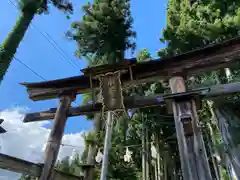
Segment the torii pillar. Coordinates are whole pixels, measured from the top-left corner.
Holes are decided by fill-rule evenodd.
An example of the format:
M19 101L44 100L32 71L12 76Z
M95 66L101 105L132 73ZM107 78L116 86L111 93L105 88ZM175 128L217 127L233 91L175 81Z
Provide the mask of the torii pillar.
M186 92L186 88L184 78L180 76L177 76L170 78L169 83L171 90L172 94L179 93L178 98L173 98L172 105L174 116L178 143L180 156L182 172L184 180L212 180L209 166L207 158L206 151L199 125L199 121L196 106L196 102L194 98L190 96L183 96L184 92Z
M54 178L54 174L53 172L57 158L58 154L60 148L63 135L66 122L67 118L67 112L72 101L75 100L75 96L71 93L61 93L60 95L59 93L59 98L60 102L55 115L53 125L50 133L45 151L44 166L40 177L39 180L53 180Z

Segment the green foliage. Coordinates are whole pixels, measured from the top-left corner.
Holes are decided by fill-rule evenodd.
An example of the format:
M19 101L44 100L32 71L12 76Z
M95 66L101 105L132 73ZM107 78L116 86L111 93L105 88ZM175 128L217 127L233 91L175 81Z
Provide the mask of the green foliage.
M135 43L131 41L137 34L131 30L133 20L131 16L130 9L130 4L129 0L95 0L93 4L89 3L83 7L84 15L81 21L74 22L72 25L72 30L67 33L68 36L77 42L78 46L77 55L81 56L94 58L94 62L88 65L96 65L108 63L109 64L118 62L123 61L124 57L124 51L128 49L135 50Z
M67 13L72 13L73 11L73 7L71 2L69 1L71 0L20 0L19 3L19 7L22 12L25 12L34 11L35 14L37 8L38 13L48 13L48 6L50 3L54 5L58 9Z
M135 48L135 44L132 39L135 38L136 34L132 29L132 19L130 11L130 4L129 0L94 0L93 4L89 3L83 7L84 16L80 22L74 22L72 25L72 29L66 35L78 43L77 55L85 58L88 62L89 67L102 64L110 64L123 61L124 59L124 52L129 49L134 50ZM135 162L129 163L125 163L123 160L123 156L125 152L124 145L126 126L125 127L126 118L120 117L116 119L112 142L113 149L112 147L109 159L109 171L108 176L110 180L129 179L136 179L136 168ZM99 148L103 149L104 133L105 129L98 135L91 132L85 136L85 142L86 148L82 156L82 160L86 161L89 140L98 138L97 143ZM94 126L102 126L105 122L98 123L100 117L94 116ZM88 94L83 96L83 103L85 104L91 99L91 95ZM100 173L100 166L96 171L96 176L99 177ZM99 127L95 127L97 130Z
M81 160L80 156L77 152L70 160L70 157L68 156L57 162L56 167L56 169L60 171L65 173L74 175L79 176L82 172L81 168L80 170ZM36 177L31 176L23 174L20 178L19 180L36 180Z
M109 165L110 163L108 177L113 180L118 180L122 179L129 180L137 180L136 173L140 171L139 167L136 162L135 160L139 160L141 159L140 154L141 150L141 146L136 148L130 148L130 149L133 153L133 159L134 160L129 163L125 162L123 158L126 150L124 147L127 144L124 144L124 135L120 134L116 131L114 131L113 136L112 143L112 147L113 147L110 153L110 158ZM139 143L140 145L139 141L133 140L131 142L130 136L128 136L127 142L130 144L135 144ZM122 129L125 126L121 126ZM138 137L140 137L140 134L138 134Z
M58 161L56 165L56 169L62 172L78 176L81 174L82 170L80 169L81 161L80 155L77 153L75 154L71 158L71 160L69 156L68 156L64 158L60 161Z
M22 175L19 180L35 180L36 178L37 177L28 176L30 175Z
M214 43L237 36L239 34L240 20L240 2L235 0L229 1L222 0L218 1L195 1L192 4L188 1L183 1L169 0L167 15L167 26L163 33L163 36L160 40L167 43L167 48L159 51L159 55L162 56L177 54L177 53L184 52L205 46L210 43Z
M90 104L88 103L93 100L92 99L92 98L90 94L83 94L82 100L83 98L82 103L84 105Z
M147 49L142 49L144 50L141 50L138 54L136 58L137 60L137 62L147 61L151 60L151 56Z
M227 39L235 36L239 34L240 20L240 2L231 0L210 1L208 0L189 1L183 0L169 0L167 16L167 26L160 41L167 43L167 47L159 51L159 56L169 56L188 51ZM66 35L78 43L78 47L76 54L85 58L88 62L89 66L93 66L103 64L111 64L123 61L125 50L129 49L134 50L136 45L132 40L137 35L132 29L132 20L129 0L94 0L93 3L89 3L83 7L84 15L82 19L72 24L72 28ZM170 155L174 156L174 160L179 161L176 139L170 140L175 132L173 117L167 114L167 110L165 106L155 108L147 108L136 113L130 120L122 116L115 118L116 121L112 140L112 148L110 153L108 178L111 180L118 180L122 179L129 180L140 179L138 174L141 172L141 146L131 147L130 149L133 153L133 161L126 163L123 160L126 145L141 144L142 130L143 126L147 126L150 133L161 138L161 145L167 145ZM189 87L206 86L215 84L224 81L223 77L220 72L208 73L200 77L194 77L189 82ZM125 94L130 95L134 94L145 95L163 93L167 90L160 82L144 84L141 88L137 88L126 91ZM104 127L100 137L92 131L85 136L85 142L86 148L82 156L82 161L86 161L88 151L89 141L97 140L98 147L103 149ZM75 173L77 165L80 160L76 160L74 165L70 164L67 158L56 167L66 172ZM205 125L211 118L211 113L208 105L204 101L203 106L200 112L201 125ZM137 61L140 62L150 60L151 56L147 49L143 49L137 56ZM220 136L214 131L218 151L223 153L223 144L220 140ZM90 94L83 95L83 104L87 104L91 98ZM100 170L99 166L95 175L99 176ZM177 170L180 170L180 164L177 164ZM233 72L239 74L238 68ZM143 125L143 117L146 121ZM126 129L126 121L128 126Z
M66 173L70 173L72 171L70 163L70 157L68 156L66 157L64 157L61 161L57 163L56 168L61 171Z
M177 54L200 48L212 43L217 43L222 41L239 35L240 19L240 1L234 0L227 1L223 0L213 1L207 0L191 1L169 0L167 14L167 27L163 30L163 35L160 41L166 43L167 47L159 51L159 56L163 57ZM222 83L226 83L229 81L223 69L212 73L206 73L202 75L193 77L189 82L189 87L198 87ZM206 125L212 117L211 112L208 105L204 102L203 107L199 113L202 125ZM215 139L219 153L221 154L225 153L224 148L226 144L220 141L219 133L214 132ZM231 80L234 81L239 78L239 65L238 64L232 69L232 75ZM236 101L237 97L235 95L234 97L220 98L217 100L222 104L227 102L225 100ZM233 137L239 136L238 134L239 128L233 128L230 130L234 133ZM225 177L221 177L225 180L226 176L226 172L222 172ZM233 121L233 117L229 117L229 121ZM216 104L217 101L213 102Z
M20 6L21 13L15 25L12 30L8 35L6 39L0 46L0 82L1 82L16 52L19 45L24 37L25 34L35 15L35 14L39 13L48 12L48 7L49 3L51 3L60 10L64 11L65 12L72 13L73 9L72 4L67 0L20 0L19 3L19 8Z
M18 5L20 10L23 12L29 12L31 11L35 13L38 8L40 7L41 1L42 0L23 0L19 1Z
M226 169L222 168L221 169L221 178L224 180L230 180L233 178L229 177L229 176Z
M83 94L82 100L83 98L82 103L82 105L86 105L90 103L92 101L92 97L91 94ZM94 118L94 114L90 115L86 115L86 119L91 120Z

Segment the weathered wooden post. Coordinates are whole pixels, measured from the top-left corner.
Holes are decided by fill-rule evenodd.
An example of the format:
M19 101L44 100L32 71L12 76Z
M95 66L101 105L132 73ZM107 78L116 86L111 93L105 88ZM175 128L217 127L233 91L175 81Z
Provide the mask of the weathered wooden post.
M184 92L186 92L186 89L183 77L177 76L170 78L169 82L172 93L181 93L177 96L173 97L172 107L174 115L176 130L180 156L183 175L184 180L210 180L212 179L209 166L206 155L206 152L202 136L200 129L198 125L198 118L195 101L193 97L189 95L183 95Z
M97 147L96 149L96 144L95 140L88 140L88 152L87 161L87 165L84 170L84 180L94 180L94 173L95 159L95 155L94 157Z
M39 180L50 180L54 179L53 175L54 176L53 172L54 168L57 158L61 143L64 131L65 125L67 118L67 113L68 109L71 104L72 100L76 99L75 98L75 96L70 93L61 93L59 96L60 102L58 107L54 118L54 122L50 133L45 151L44 166L40 177Z

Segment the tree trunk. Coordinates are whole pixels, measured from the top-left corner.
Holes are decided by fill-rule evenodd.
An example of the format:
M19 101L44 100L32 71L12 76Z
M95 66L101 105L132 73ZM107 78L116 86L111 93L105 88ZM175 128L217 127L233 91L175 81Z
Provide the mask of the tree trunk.
M96 150L96 146L95 142L91 142L89 145L88 149L87 164L90 165L94 165L95 163L95 159L93 155ZM92 167L88 168L90 169L85 169L85 173L84 174L85 180L93 180L94 178L94 168Z
M155 158L154 163L154 180L158 180L158 173L157 164L157 160Z
M163 158L163 162L164 174L163 172L164 176L164 180L168 180L168 169L167 158L166 151L164 151Z
M156 142L157 156L157 178L158 176L157 180L161 180L161 175L162 173L161 170L162 172L161 167L161 162L160 147L160 139L158 134L156 134Z
M143 180L147 180L147 174L146 170L147 166L147 162L146 155L147 151L146 146L147 148L146 143L146 138L145 123L143 119L142 126L142 178Z
M101 113L98 113L94 115L94 131L96 135L96 137L97 141L100 137L101 127L102 129L101 124L102 124L101 121ZM88 155L87 162L88 164L93 165L95 164L95 157L97 154L97 146L96 142L93 142L91 145L91 149L92 150L88 151ZM95 176L94 168L91 168L89 171L90 176L88 180L94 180ZM97 99L99 99L99 95L98 94Z
M146 133L146 146L147 152L146 150L147 162L147 166L146 170L147 174L147 179L150 180L152 179L152 171L151 158L152 160L151 153L151 148L150 139L151 135L147 126L146 127L145 129Z
M172 154L171 151L170 147L168 146L166 146L167 150L166 148L163 153L164 159L164 167L165 165L164 169L165 179L168 180L174 180L175 176L174 172L175 168L175 163L171 154Z
M172 157L171 156L172 166L172 171L170 173L172 178L171 179L173 180L177 180L176 165L176 163L174 158Z
M99 113L95 113L93 119L93 129L95 136L93 137L95 137L93 141L90 141L89 148L88 146L87 152L87 156L86 163L89 165L94 165L96 164L95 159L96 156L98 151L97 142L99 142L100 138L100 134L102 127L101 119L102 121L101 115L103 114ZM85 169L85 177L87 177L86 180L94 180L96 175L95 174L95 168L93 167L89 169ZM95 95L95 91L93 89L92 94L92 98L93 104L100 100L100 94ZM90 83L91 85L91 82Z
M11 61L15 54L29 26L32 21L37 10L37 9L29 11L25 10L26 11L22 12L15 25L12 31L9 33L7 38L3 43L0 48L0 82L2 81L5 74L11 62Z
M151 166L150 157L151 155L149 153L149 136L148 129L149 128L145 127L145 135L146 149L146 154L145 152L146 156L146 174L147 180L150 180L151 179L150 174L150 170Z
M210 123L206 124L208 125L208 130L206 135L207 139L207 143L209 148L212 164L213 164L214 172L216 180L221 180L219 167L216 157L214 157L214 154L218 154L217 150L216 149L216 144L214 138L214 134Z
M226 152L229 159L230 160L237 177L240 178L240 153L239 155L240 147L240 142L239 140L240 136L238 135L239 131L240 119L233 111L231 107L221 106L219 107L213 107L213 109L219 129L221 133L222 139L224 143Z

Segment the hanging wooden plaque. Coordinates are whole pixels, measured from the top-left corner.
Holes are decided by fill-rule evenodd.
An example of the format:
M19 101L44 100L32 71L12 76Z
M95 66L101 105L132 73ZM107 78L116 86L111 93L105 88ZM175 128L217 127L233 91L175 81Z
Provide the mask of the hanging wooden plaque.
M100 85L100 89L102 98L102 101L104 108L105 111L112 110L110 111L119 110L123 110L124 108L123 102L122 89L120 77L120 71L116 71L118 72L109 73L99 76Z

